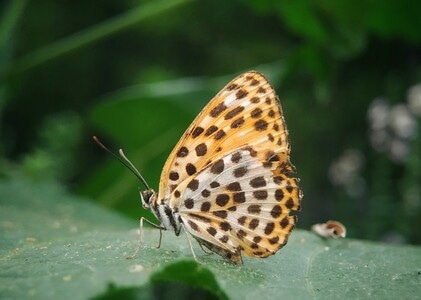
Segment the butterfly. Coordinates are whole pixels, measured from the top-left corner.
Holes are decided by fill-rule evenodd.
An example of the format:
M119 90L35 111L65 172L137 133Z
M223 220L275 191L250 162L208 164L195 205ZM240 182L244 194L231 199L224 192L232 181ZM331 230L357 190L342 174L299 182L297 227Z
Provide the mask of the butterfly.
M172 230L177 236L183 231L195 238L201 247L209 250L236 264L243 264L242 255L263 258L274 254L287 243L288 238L296 223L297 217L290 212L299 211L302 195L298 178L291 177L296 168L290 163L290 147L287 130L279 100L273 88L266 78L258 72L250 71L239 76L227 84L203 109L185 132L170 154L162 170L158 193L151 189L140 174L120 150L120 154L129 164L131 169L147 187L140 195L143 207L150 208L159 221L159 225L152 224L162 230ZM194 257L196 258L189 238L188 240ZM140 218L141 230L145 219Z

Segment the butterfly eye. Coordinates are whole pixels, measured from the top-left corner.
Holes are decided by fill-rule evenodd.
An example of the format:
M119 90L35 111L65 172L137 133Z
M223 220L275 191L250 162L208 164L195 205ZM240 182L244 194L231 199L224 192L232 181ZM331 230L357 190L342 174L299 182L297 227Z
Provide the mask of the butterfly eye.
M150 204L155 193L152 189L147 189L149 190L141 191L140 192L140 196L143 208L146 209L150 207Z

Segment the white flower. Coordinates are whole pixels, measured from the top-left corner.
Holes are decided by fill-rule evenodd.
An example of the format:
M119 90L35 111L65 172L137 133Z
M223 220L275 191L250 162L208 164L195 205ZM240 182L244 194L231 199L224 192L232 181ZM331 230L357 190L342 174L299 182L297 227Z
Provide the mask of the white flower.
M397 105L393 106L390 112L389 119L389 125L397 137L405 139L411 138L415 133L417 129L417 125L416 121L414 117L410 112L407 106L402 104Z
M389 117L390 107L389 105L384 99L380 98L376 98L370 105L368 109L368 118L370 125L371 129L375 130L379 130L383 129L387 126Z

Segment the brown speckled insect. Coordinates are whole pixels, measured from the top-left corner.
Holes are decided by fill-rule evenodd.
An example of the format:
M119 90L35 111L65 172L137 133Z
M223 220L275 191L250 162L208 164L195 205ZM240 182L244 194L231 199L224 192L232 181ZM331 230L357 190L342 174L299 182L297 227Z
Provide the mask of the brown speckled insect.
M298 185L299 179L290 176L296 171L290 160L290 147L287 130L279 100L267 79L260 73L251 71L238 76L221 90L200 113L188 128L167 159L161 175L158 194L150 188L139 173L125 157L123 151L119 152L131 169L148 188L140 193L143 207L151 209L160 224L155 226L162 230L173 230L177 236L183 230L194 237L200 245L237 264L242 264L242 254L251 257L265 258L275 253L286 244L289 236L296 223L296 216L289 213L299 210L302 194ZM141 218L141 243L142 241L142 226L145 219Z

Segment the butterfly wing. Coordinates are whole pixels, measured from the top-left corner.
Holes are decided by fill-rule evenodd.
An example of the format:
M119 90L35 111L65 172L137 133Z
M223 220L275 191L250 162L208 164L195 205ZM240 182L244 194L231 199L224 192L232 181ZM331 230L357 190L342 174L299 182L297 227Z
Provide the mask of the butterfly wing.
M290 148L287 131L279 101L272 87L264 76L256 72L247 72L234 79L215 96L191 124L168 158L161 175L158 202L165 202L177 211L188 231L206 246L212 246L212 250L226 257L231 253L237 262L241 252L249 256L264 257L274 253L285 244L296 220L295 216L290 216L290 210L299 210L301 195L297 179L288 176L295 170L289 160Z

